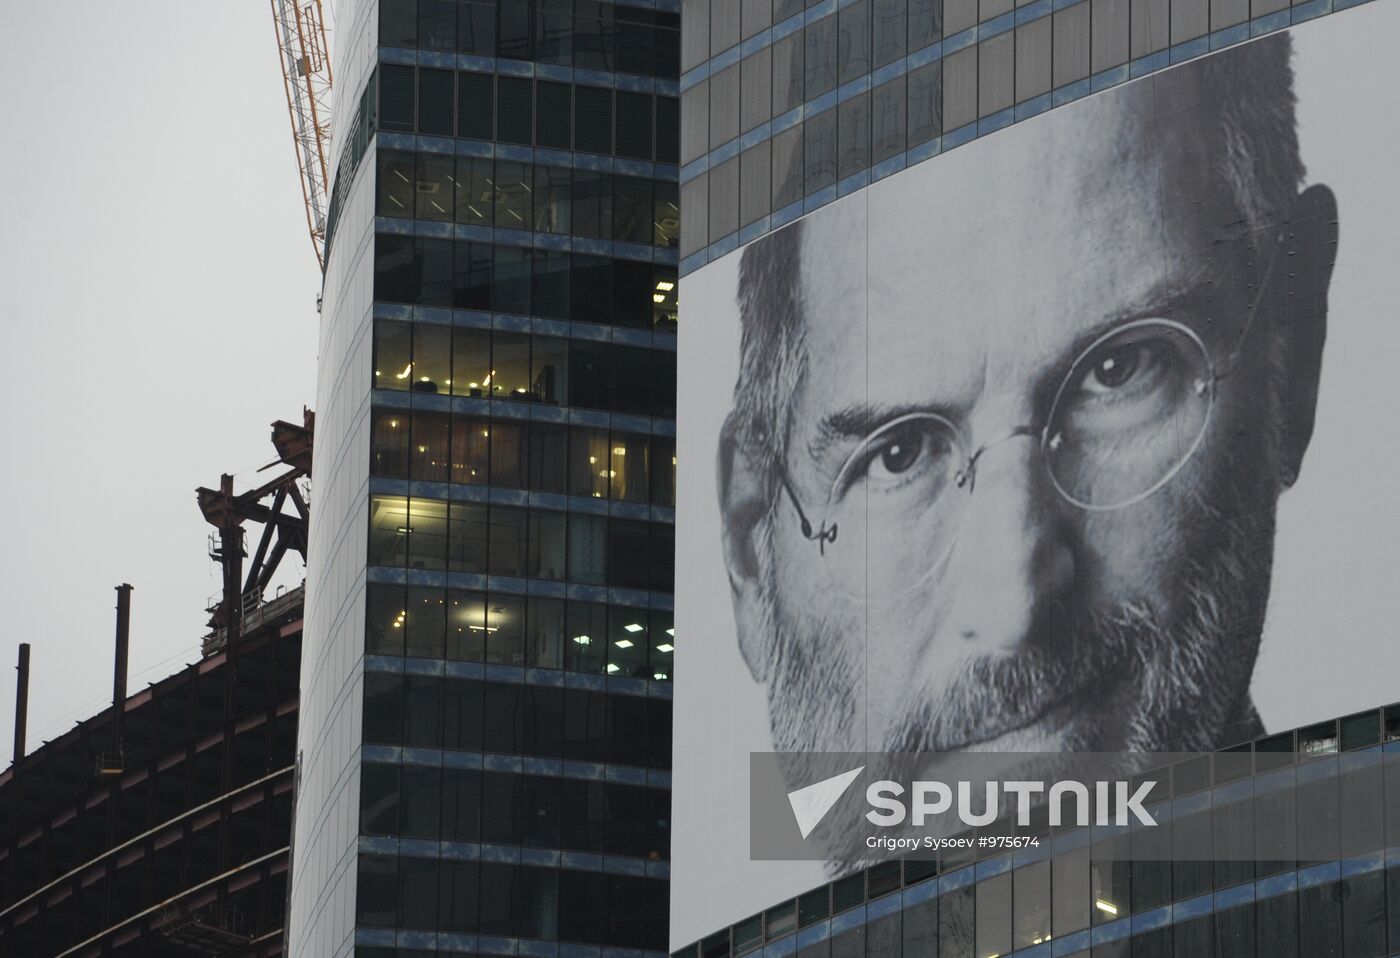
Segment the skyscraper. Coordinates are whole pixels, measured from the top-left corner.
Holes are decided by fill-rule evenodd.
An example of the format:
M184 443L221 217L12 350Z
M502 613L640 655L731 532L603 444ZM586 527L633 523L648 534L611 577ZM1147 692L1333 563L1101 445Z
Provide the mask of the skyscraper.
M293 954L377 956L437 952L551 954L609 946L660 952L666 946L669 843L670 693L676 640L672 621L676 300L678 229L678 5L667 2L345 0L336 11L336 153L321 324L317 514L310 544L299 780L289 930Z

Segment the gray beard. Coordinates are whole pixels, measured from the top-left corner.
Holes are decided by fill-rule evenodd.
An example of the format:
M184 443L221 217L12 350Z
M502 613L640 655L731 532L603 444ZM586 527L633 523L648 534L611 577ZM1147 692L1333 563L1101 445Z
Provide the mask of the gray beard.
M803 612L787 613L776 590L769 587L767 689L774 750L784 752L870 751L913 752L946 750L987 737L980 729L1001 727L1039 715L1056 691L1081 687L1090 676L1086 700L1117 707L1098 727L1082 730L1067 746L1066 751L1212 751L1263 733L1247 692L1259 648L1272 568L1273 509L1244 508L1237 493L1226 506L1208 510L1198 498L1184 524L1196 532L1185 554L1195 556L1181 571L1171 622L1144 600L1126 600L1110 611L1072 610L1047 626L1015 656L985 656L964 665L964 674L936 695L913 690L902 721L876 743L862 735L866 685L862 643L844 642L830 622Z

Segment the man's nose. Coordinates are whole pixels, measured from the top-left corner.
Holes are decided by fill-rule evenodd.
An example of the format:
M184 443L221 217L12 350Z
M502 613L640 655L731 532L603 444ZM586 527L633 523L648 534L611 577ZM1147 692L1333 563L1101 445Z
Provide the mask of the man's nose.
M1032 640L1048 624L1057 604L1061 604L1074 578L1074 558L1066 535L1063 503L1046 474L1036 437L1018 436L986 450L977 461L972 493L965 504L951 567L957 579L951 613L947 621L953 637L980 645L989 653L1011 653ZM968 496L968 489L955 493Z

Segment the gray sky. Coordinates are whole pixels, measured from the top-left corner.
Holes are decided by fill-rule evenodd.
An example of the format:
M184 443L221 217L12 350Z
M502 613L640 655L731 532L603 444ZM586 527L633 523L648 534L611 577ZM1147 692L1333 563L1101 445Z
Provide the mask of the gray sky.
M208 0L77 1L0 3L0 181L8 184L0 218L0 330L4 338L0 438L11 465L0 473L0 496L11 505L0 555L0 768L11 760L17 645L33 643L28 740L31 750L110 701L116 583L135 585L130 670L133 691L197 659L207 599L220 588L193 491L232 471L244 490L259 480L254 470L274 458L267 427L276 418L299 421L302 405L313 405L319 272L305 226L269 4Z

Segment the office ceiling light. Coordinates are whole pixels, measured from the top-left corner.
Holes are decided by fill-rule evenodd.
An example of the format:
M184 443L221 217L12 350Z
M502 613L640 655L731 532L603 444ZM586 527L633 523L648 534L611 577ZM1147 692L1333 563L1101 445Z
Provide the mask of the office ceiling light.
M653 678L658 681L665 680L668 678L667 674L662 672L656 672L653 674Z
M676 630L672 627L665 630L668 635L674 637L674 631Z
M658 651L664 653L669 653L674 650L674 646L669 643L663 643L655 647Z
M631 623L624 625L625 632L626 631L633 634L644 630L642 625L635 623Z
M653 293L653 302L659 304L664 303L666 299L665 295L661 293Z
M571 638L577 644L585 646L591 644L591 637L585 634L583 635L578 635Z
M1112 903L1102 899L1095 899L1095 906L1100 910L1110 915L1118 915L1118 908Z
M624 639L616 640L615 646L621 649L628 649L633 647L634 643L629 639Z
M611 674L620 671L620 668L617 664L609 663L606 667L606 671Z
M663 292L669 292L675 288L675 284L673 281L661 280L656 283L656 289Z

